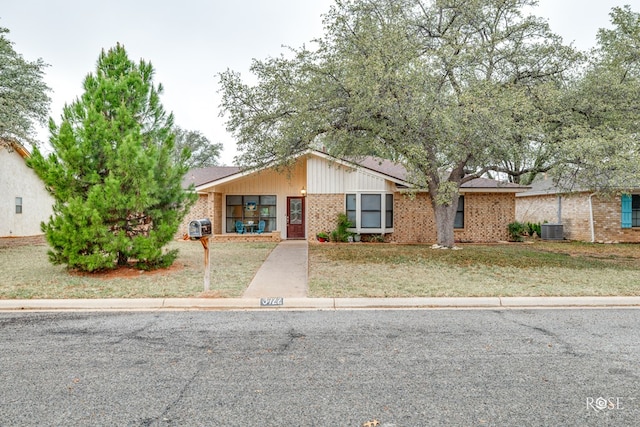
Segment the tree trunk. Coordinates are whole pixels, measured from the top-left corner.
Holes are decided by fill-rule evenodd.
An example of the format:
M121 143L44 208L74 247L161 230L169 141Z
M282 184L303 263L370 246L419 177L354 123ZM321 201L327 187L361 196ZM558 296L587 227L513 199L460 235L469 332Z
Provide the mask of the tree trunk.
M452 248L455 242L454 237L454 225L458 202L458 197L457 194L451 204L437 204L434 200L433 204L436 224L437 244L444 247Z
M117 265L120 266L126 266L128 263L128 259L127 255L123 252L119 251L118 254Z

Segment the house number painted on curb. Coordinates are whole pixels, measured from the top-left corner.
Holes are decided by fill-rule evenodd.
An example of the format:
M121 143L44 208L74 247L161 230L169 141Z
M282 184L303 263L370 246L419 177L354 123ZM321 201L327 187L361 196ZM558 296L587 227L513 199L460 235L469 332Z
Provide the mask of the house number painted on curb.
M284 303L284 298L282 297L277 297L275 298L261 298L260 301L260 305L263 306L282 306Z

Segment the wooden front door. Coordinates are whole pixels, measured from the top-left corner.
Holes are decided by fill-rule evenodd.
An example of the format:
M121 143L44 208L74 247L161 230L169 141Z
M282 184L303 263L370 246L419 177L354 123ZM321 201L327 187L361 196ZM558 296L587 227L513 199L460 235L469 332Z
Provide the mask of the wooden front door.
M305 218L304 214L305 210L304 201L304 197L287 197L287 239L305 239Z

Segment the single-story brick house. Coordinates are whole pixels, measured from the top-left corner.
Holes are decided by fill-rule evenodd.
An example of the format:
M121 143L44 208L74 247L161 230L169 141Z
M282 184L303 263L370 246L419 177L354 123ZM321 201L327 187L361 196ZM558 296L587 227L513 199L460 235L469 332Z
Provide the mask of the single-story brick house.
M0 237L12 237L42 235L40 224L48 220L53 213L54 198L46 191L44 184L33 170L26 165L25 160L31 155L26 148L19 143L13 140L0 139Z
M564 239L588 242L623 242L636 243L640 242L640 189L636 194L620 195L611 195L590 191L582 190L570 192L563 191L554 186L551 179L542 179L534 182L529 190L516 194L516 219L521 222L561 224Z
M193 219L210 218L216 241L237 236L235 224L239 221L243 223L265 221L264 237L275 239L304 239L315 241L317 232L334 230L338 213L345 213L356 223L351 231L364 235L384 235L386 241L401 243L432 243L436 241L435 219L428 191L411 192L405 167L390 161L368 157L355 162L336 158L318 150L308 150L296 157L292 167L285 171L268 168L246 172L235 167L212 167L190 171L185 178L185 186L193 184L200 197L180 227L179 235L183 236L187 231L188 222ZM528 187L480 178L464 184L460 190L461 196L456 220L455 239L462 242L481 242L502 241L508 238L507 225L515 220L515 195Z

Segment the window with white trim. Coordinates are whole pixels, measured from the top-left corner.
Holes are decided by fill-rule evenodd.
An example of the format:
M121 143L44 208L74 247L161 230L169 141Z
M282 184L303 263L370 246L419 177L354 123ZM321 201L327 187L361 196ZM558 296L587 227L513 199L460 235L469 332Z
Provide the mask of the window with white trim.
M22 197L16 197L15 200L15 213L18 214L22 214L23 210L23 202Z
M358 192L346 194L345 203L346 213L353 226L350 230L360 233L384 233L393 232L393 194L389 193Z

